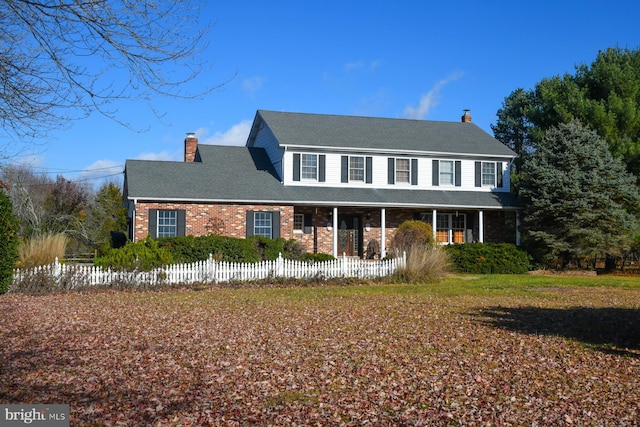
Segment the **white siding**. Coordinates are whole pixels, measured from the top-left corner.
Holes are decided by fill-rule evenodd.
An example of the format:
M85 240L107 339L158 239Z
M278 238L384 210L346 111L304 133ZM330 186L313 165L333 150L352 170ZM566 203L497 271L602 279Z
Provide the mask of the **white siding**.
M423 190L428 189L452 191L502 191L506 192L510 191L509 180L509 159L482 159L482 161L491 161L502 162L502 167L505 172L503 176L503 187L499 188L486 186L482 187L475 187L475 159L438 158L432 157L416 157L377 155L354 153L353 155L368 157L372 157L372 183L357 182L341 183L341 158L345 153L324 153L299 150L301 151L285 151L282 164L284 168L284 185L319 186L338 187L343 186L367 188L395 188ZM293 153L299 153L326 154L325 183L315 181L293 181ZM418 158L418 185L413 185L406 183L388 184L388 161L389 157L400 158ZM434 160L452 160L461 162L461 186L444 185L432 186L432 162Z

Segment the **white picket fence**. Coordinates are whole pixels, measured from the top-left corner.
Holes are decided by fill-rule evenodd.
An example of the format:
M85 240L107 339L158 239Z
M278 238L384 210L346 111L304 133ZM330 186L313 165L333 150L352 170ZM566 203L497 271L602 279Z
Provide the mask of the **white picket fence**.
M272 278L321 279L346 278L373 279L392 275L400 268L406 265L406 254L401 257L381 260L363 260L344 256L334 260L317 262L307 262L284 259L281 255L275 260L256 263L242 263L215 261L211 255L208 260L193 263L169 265L149 271L120 271L89 265L66 264L58 262L57 257L53 264L27 269L14 269L13 286L19 289L21 283L43 281L53 284L53 288L72 289L89 286L109 286L115 284L126 284L139 287L148 286L205 283L223 283L237 281L263 280Z

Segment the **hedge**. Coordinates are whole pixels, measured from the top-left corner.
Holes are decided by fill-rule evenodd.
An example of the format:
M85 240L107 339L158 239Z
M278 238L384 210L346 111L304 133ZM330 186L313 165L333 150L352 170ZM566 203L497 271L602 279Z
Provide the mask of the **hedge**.
M531 268L531 258L528 253L511 244L483 243L465 243L445 246L453 266L456 271L461 273L484 274L523 274L528 272Z

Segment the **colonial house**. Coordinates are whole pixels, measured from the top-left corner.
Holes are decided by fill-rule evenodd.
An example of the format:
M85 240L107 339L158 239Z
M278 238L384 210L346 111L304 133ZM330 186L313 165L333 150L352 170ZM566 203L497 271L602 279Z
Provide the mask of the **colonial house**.
M258 110L245 146L217 146L200 144L193 133L184 140L184 162L126 160L124 196L128 209L130 239L135 241L147 237L216 234L243 238L254 235L299 240L310 252L363 257L384 256L391 247L393 233L402 222L413 219L424 220L432 225L435 239L442 244L469 242L518 242L517 223L518 202L510 188L510 169L515 153L471 122L471 115L466 110L460 122L448 122L294 113Z

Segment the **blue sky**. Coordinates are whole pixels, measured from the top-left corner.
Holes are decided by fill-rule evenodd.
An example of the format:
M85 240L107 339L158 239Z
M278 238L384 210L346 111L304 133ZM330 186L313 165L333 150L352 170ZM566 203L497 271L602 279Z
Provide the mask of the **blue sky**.
M196 132L202 144L244 145L256 109L301 112L450 121L459 121L464 109L470 108L474 123L488 132L505 97L518 87L529 89L543 78L573 72L576 64L593 62L599 50L614 46L633 49L640 48L640 13L635 1L582 1L544 0L536 2L497 1L326 1L320 2L280 1L208 2L201 15L214 23L208 36L209 46L204 58L212 67L198 77L195 86L224 84L201 99L181 100L157 97L152 106L164 116L158 120L146 102L117 104L118 116L143 132L134 131L98 114L73 123L71 127L31 146L33 152L15 160L52 175L61 174L72 180L83 180L112 175L121 181L125 159L182 160L185 132Z

